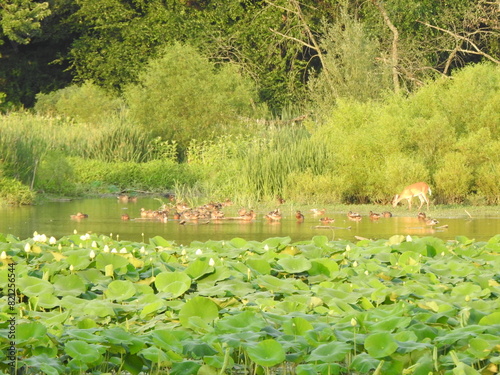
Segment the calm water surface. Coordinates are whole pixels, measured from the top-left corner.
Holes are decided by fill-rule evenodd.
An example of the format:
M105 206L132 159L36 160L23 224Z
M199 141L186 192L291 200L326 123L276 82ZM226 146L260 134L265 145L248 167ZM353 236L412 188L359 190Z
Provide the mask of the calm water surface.
M314 216L307 210L303 210L306 218L303 223L298 223L294 217L295 209L286 205L282 206L283 218L280 223L270 223L262 217L268 210L258 211L257 221L245 222L234 220L211 221L206 225L202 219L198 223L188 222L184 225L179 225L178 221L171 220L165 223L157 221L140 219L140 208L157 209L160 205L158 200L151 198L142 198L136 203L121 203L115 198L75 200L68 202L52 202L37 206L15 207L0 207L0 233L10 233L22 239L32 237L34 231L58 238L73 233L74 229L81 233L93 233L118 236L120 240L143 241L158 235L177 244L187 245L193 241L224 240L239 237L249 240L261 241L269 237L290 236L293 241L307 240L316 235L325 235L332 239L353 239L357 236L374 239L388 238L395 234L423 236L431 235L444 239L453 239L460 234L479 241L487 240L500 232L500 216L487 218L439 218L439 225L447 225L449 228L432 230L417 220L415 211L372 222L367 216L368 212L359 212L365 217L359 222L348 221L345 212L326 212L327 216L336 219L332 229L320 228L319 216ZM90 217L78 221L70 219L70 215L78 212L86 213ZM237 206L223 208L226 216L237 216ZM128 213L133 220L123 222L120 217L124 213Z

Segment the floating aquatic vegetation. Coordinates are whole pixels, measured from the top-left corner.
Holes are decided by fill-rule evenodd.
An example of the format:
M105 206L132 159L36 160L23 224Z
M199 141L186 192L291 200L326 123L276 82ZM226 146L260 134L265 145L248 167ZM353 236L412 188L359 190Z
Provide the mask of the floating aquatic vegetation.
M6 302L0 310L0 321L6 322L15 315L17 368L29 373L55 374L105 372L138 374L168 371L172 374L214 374L254 372L261 368L265 373L316 374L487 373L495 373L500 363L500 234L486 242L476 242L463 237L447 242L431 237L420 238L396 236L387 240L330 241L325 235L292 244L289 237L276 237L260 242L235 238L229 241L194 242L189 246L179 246L161 237L151 238L148 243L121 241L106 236L93 234L81 236L77 233L57 239L37 234L31 239L21 240L9 235L0 235L0 287L5 291L9 282L9 264L15 263L16 302L12 312ZM5 348L9 344L7 323L0 323L0 343ZM2 357L0 369L9 371L8 362ZM3 291L2 302L9 297Z

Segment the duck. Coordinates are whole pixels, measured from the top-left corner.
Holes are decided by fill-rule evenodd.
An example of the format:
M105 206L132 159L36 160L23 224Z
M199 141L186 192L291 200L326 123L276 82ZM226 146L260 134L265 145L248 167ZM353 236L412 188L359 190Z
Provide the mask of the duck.
M326 213L326 209L320 209L314 208L309 211L311 211L313 215L322 215Z
M256 217L256 213L253 211L255 210L251 210L245 213L245 214L241 216L241 220L242 219L246 221L250 221L255 219Z
M221 211L219 210L215 210L211 212L210 215L212 219L223 219L224 217L224 213Z
M279 210L280 209L277 209L270 212L266 215L265 214L265 218L269 220L270 221L280 221L282 218L282 216Z
M361 216L359 213L354 213L356 212L349 211L347 214L347 216L349 219L358 220L362 217Z
M419 212L417 216L418 219L424 221L428 218L427 217L426 213L422 212Z
M369 216L371 220L377 220L381 218L381 214L373 212L374 211L370 211Z
M88 215L80 212L78 212L78 213L74 215L70 215L71 218L74 219L79 219L88 218Z
M231 201L228 197L222 204L222 206L228 207L226 206L232 206L233 204L232 199Z
M278 194L277 196L276 194L276 199L278 204L280 204L280 205L285 203L286 201L282 196Z
M303 222L304 220L304 215L300 212L302 211L296 211L295 217L297 220L297 222Z
M319 220L319 221L323 223L324 224L329 224L334 222L335 220L335 219L327 217L324 217Z
M127 214L125 213L121 215L121 220L127 221L130 220L130 216Z
M120 194L117 198L120 202L127 203L129 200L129 196L125 194Z
M425 220L425 224L428 226L433 226L439 223L440 222L435 219L428 218Z
M385 218L389 218L393 216L391 212L387 211L383 211L381 215Z
M154 217L156 216L155 211L151 210L146 210L145 208L141 208L141 217L144 218L149 218Z
M247 212L248 211L244 208L240 208L238 211L238 215L241 216L245 216Z
M175 220L179 220L181 218L181 214L177 212L176 211L173 215L173 219Z

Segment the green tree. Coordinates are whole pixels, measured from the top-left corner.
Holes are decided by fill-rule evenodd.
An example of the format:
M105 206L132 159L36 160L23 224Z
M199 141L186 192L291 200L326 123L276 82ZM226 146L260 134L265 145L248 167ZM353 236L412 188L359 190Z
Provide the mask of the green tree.
M18 44L28 44L33 38L41 33L41 21L51 13L48 2L37 2L29 0L4 0L0 5L0 27L2 32L0 36L4 36L9 39L16 50Z
M175 44L166 49L163 56L150 62L144 72L139 75L139 83L126 88L125 97L130 109L130 116L143 127L167 139L176 141L183 148L187 147L191 139L209 139L218 135L237 132L236 123L240 123L239 116L249 116L255 108L255 89L252 81L240 75L232 64L224 64L218 68L193 47L179 44Z

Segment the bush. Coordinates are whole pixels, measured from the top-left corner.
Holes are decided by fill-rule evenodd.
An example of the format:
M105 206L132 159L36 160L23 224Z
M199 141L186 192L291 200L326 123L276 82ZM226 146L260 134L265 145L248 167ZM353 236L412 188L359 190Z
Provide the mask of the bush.
M169 140L175 140L184 150L192 139L210 139L219 135L244 131L237 126L240 116L246 117L252 113L256 97L254 85L252 81L241 76L233 65L223 65L218 68L204 57L193 47L176 44L167 49L162 57L151 61L147 69L139 76L139 84L130 86L125 91L125 96L130 108L130 116L147 130Z
M80 184L97 193L103 193L111 191L131 189L146 190L156 190L160 191L174 188L175 183L190 185L194 184L197 178L196 173L191 170L188 165L183 164L179 164L170 160L156 160L144 163L126 162L104 162L96 160L87 160L80 158L69 158L70 162L73 167L74 179L75 184Z
M436 184L436 192L443 202L448 203L462 203L469 193L473 180L472 168L468 165L466 156L455 152L449 152L444 158L442 164L434 175L434 179Z
M86 82L81 85L73 85L47 94L41 93L36 96L35 111L43 115L70 117L82 122L97 124L108 121L110 117L114 117L118 115L123 107L123 102L118 98L114 97L98 86L90 82Z
M9 204L24 205L33 203L36 194L27 187L17 180L5 177L0 177L0 202L3 202Z
M74 176L72 167L64 155L60 152L50 152L45 156L38 169L35 182L35 187L38 191L42 191L48 193L70 196L77 196L76 186L74 182Z

